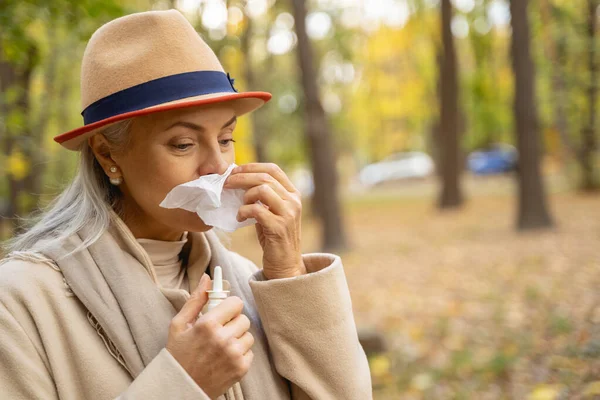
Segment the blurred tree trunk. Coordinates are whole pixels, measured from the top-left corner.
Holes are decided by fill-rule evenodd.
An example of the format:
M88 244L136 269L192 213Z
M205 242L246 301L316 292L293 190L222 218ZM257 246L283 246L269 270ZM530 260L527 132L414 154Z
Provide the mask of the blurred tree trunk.
M541 149L535 94L535 76L534 67L530 53L530 33L527 10L528 0L510 0L512 34L511 43L512 65L515 78L514 111L517 143L519 154L518 180L519 184L519 200L518 229L523 230L548 227L552 226L552 220L547 210L544 186L540 170L540 157Z
M583 130L582 145L580 153L580 159L582 170L582 181L581 188L586 191L591 191L599 189L599 183L597 180L595 168L595 153L597 148L596 133L597 84L598 68L596 46L597 12L599 0L588 0L588 9L587 14L588 18L587 29L588 66L589 74L589 84L587 89L588 117L587 125Z
M27 122L29 106L29 84L36 57L36 50L35 46L29 46L25 51L25 55L19 64L3 58L3 49L0 42L0 91L3 95L0 104L0 130L2 141L2 149L6 158L18 151L26 154L26 149L22 148L26 138L29 134ZM4 217L8 220L11 226L8 230L12 230L17 227L16 217L23 212L20 201L24 186L24 180L9 171L7 177L9 195Z
M441 166L441 142L442 140L441 135L440 116L438 116L432 120L429 137L428 149L434 162L437 178L441 180L442 179L441 174L442 169ZM441 83L441 73L438 73L435 84L435 97L434 102L435 100L441 109L442 94ZM438 71L441 71L443 61L443 49L441 45L436 45L435 60ZM432 38L436 42L437 44L437 38Z
M551 70L552 106L554 119L553 123L554 127L558 134L562 143L562 152L563 164L573 156L574 151L574 147L568 135L568 128L566 106L567 95L566 84L564 76L561 72L561 60L558 40L563 40L558 38L553 29L556 22L553 20L552 5L550 0L541 0L539 6L540 9L541 27L543 35L543 41L546 55L550 61L549 66Z
M347 245L344 231L338 192L338 179L331 135L326 116L320 100L317 84L317 75L315 69L311 44L306 29L306 7L305 0L292 0L295 23L295 29L298 39L297 55L301 74L301 83L304 93L305 121L305 129L311 161L314 184L314 191L316 211L322 222L322 248L326 250L343 249Z
M459 177L461 173L459 125L459 96L457 63L453 37L451 30L452 8L450 0L441 0L441 26L443 50L440 67L440 121L439 134L440 144L439 148L440 152L439 174L442 184L442 189L439 201L439 207L443 209L459 207L463 202L463 198L460 187Z
M246 27L240 39L241 41L241 51L245 59L244 66L244 73L248 91L255 90L258 86L256 80L251 52L251 43L253 32L253 22L251 16L246 16ZM249 114L254 146L257 162L265 162L267 159L265 138L263 134L265 130L262 109L261 109Z
M30 166L29 173L23 183L23 190L26 201L24 202L22 211L25 215L30 213L38 207L38 200L41 194L41 190L46 161L46 157L43 151L44 147L43 139L45 131L48 127L57 100L62 101L61 97L56 96L56 83L58 63L62 49L72 44L59 44L56 39L57 35L55 24L49 24L47 28L47 33L49 50L44 73L44 89L40 96L41 107L39 115L35 122L29 125L29 139L27 147L25 150Z

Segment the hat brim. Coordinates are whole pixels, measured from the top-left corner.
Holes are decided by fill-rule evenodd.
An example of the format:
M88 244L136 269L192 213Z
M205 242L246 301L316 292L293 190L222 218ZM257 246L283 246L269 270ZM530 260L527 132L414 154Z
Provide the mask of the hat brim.
M272 98L272 94L265 92L244 92L242 93L215 93L207 95L203 95L177 100L146 108L113 116L81 127L62 134L55 137L54 141L58 143L65 148L71 150L79 150L83 142L102 128L117 122L134 117L141 116L164 111L225 102L231 102L237 117L255 110L263 105Z

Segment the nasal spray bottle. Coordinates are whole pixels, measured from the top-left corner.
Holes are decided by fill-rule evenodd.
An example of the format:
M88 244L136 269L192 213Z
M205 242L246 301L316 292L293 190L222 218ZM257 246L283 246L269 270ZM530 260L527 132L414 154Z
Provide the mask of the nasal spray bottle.
M214 268L214 274L212 282L212 290L207 290L209 300L207 306L208 312L222 302L224 299L228 297L229 291L223 289L222 269L219 265Z

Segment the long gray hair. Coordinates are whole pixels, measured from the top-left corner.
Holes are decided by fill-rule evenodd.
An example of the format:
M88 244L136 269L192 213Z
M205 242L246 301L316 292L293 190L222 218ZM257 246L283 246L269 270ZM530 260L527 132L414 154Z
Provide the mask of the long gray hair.
M95 234L85 239L82 245L71 253L84 249L97 241L110 225L110 218L111 209L118 208L121 195L120 190L109 182L108 177L98 162L87 141L82 144L80 151L80 161L77 174L69 186L32 220L33 224L28 230L3 244L7 253L12 252L43 253L48 248L81 230L84 226L89 227ZM113 150L124 152L130 139L130 128L133 120L126 120L111 125L99 132L104 135Z

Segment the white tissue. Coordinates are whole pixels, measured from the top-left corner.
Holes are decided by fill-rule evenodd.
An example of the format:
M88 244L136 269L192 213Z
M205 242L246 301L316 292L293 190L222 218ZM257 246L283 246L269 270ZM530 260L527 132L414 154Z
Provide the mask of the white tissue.
M171 190L159 205L164 208L181 208L195 213L202 219L205 224L221 229L228 232L232 232L239 228L257 223L254 219L249 219L243 222L238 222L236 218L239 208L244 204L243 199L245 191L241 189L223 189L225 181L237 164L231 164L223 175L213 174L203 176L195 180L187 182L177 186Z

